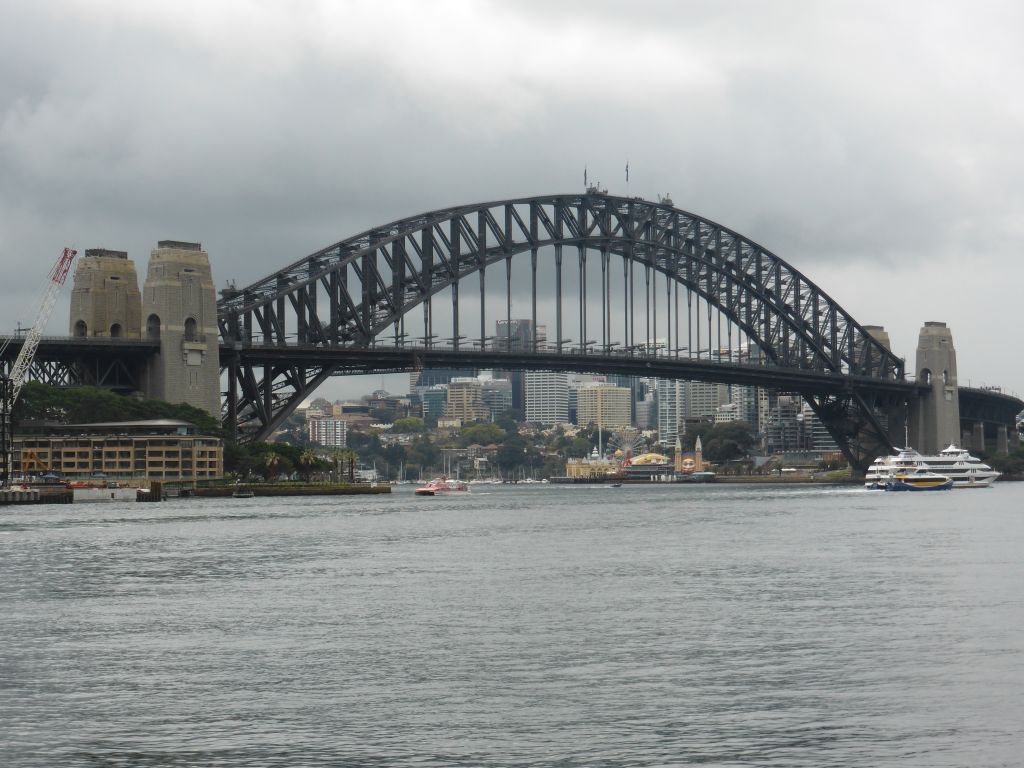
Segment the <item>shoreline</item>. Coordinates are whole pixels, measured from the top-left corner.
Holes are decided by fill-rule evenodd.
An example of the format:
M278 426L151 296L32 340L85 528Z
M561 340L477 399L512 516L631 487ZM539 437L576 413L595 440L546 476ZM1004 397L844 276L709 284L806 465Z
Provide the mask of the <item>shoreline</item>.
M212 487L197 487L190 493L199 498L231 498L236 491L251 492L254 497L311 496L361 495L372 494L389 494L392 490L389 484L306 484L301 483L293 485L273 484L264 485L258 484L246 484Z

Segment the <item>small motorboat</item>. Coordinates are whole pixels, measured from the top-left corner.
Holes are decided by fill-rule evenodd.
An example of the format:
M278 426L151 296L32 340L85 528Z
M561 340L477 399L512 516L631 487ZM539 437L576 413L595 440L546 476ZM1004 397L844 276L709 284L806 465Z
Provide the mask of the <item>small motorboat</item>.
M243 487L236 487L231 494L233 498L254 498L255 496L254 492L251 489Z
M418 488L414 490L415 495L424 496L432 496L443 493L456 492L470 492L470 486L466 483L459 480L454 480L442 476L431 481L426 485Z

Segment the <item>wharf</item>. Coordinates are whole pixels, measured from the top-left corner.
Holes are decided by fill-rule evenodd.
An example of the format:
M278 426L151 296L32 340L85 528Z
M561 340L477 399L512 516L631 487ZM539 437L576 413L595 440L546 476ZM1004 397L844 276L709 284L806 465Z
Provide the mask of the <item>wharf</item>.
M204 498L230 498L238 492L251 493L255 497L316 496L358 495L369 494L384 494L391 493L391 486L386 484L301 484L266 484L255 483L251 484L230 485L211 487L196 487L193 492L194 496Z
M72 490L62 485L55 486L39 486L23 488L6 488L0 489L0 505L52 504L65 503L72 503L73 499Z

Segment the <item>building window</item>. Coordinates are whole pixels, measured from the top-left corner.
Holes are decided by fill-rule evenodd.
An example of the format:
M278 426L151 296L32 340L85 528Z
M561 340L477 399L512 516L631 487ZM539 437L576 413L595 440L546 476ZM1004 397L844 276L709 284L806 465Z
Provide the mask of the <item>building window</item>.
M78 320L74 325L74 329L73 333L75 337L83 337L87 336L87 327L86 323L82 320Z
M110 336L113 338L117 338L121 337L122 333L122 326L118 323L113 323L110 328Z
M197 324L195 319L190 317L185 320L184 327L184 341L196 341L197 337Z
M152 314L147 318L146 330L147 338L152 339L160 339L160 329L161 325L159 316Z

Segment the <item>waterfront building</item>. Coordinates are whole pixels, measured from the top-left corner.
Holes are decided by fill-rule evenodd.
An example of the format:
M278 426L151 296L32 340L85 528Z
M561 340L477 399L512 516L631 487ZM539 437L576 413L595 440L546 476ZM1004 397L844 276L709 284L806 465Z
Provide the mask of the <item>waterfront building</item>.
M619 470L619 465L604 458L599 457L595 454L587 458L568 458L564 472L566 477L576 479L585 479L608 478L616 475Z
M683 452L680 439L677 439L675 447L674 470L677 474L686 475L705 471L705 466L702 455L702 442L699 434L695 441L694 450L691 452Z
M83 480L97 477L120 481L163 480L184 481L217 479L223 476L223 442L219 438L198 434L195 426L188 422L169 419L63 425L57 424L23 425L13 444L13 469L16 474L35 474L56 473L69 480Z

